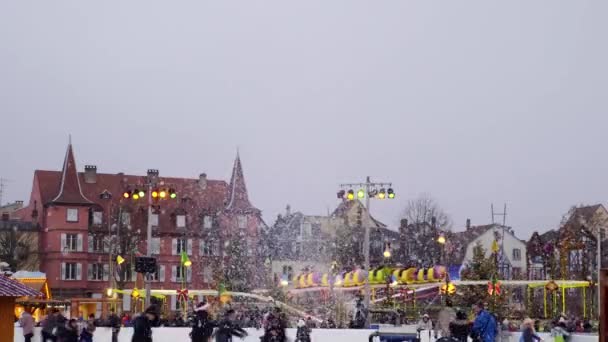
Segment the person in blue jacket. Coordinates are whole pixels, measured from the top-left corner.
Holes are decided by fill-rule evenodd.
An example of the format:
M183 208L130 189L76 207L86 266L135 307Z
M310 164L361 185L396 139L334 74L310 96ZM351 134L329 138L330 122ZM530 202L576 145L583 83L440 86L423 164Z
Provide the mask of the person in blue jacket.
M485 342L494 342L497 333L496 328L496 322L494 316L485 309L483 303L474 304L472 308L476 315L473 325L472 329L471 334L473 341Z

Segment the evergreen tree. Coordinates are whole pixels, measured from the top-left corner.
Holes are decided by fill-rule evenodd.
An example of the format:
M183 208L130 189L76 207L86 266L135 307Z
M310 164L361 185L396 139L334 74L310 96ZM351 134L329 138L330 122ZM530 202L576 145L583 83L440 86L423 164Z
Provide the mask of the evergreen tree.
M457 291L461 295L459 299L460 305L468 307L477 302L482 301L488 304L487 308L498 316L503 317L507 310L509 294L506 288L500 285L500 295L490 295L487 284L482 285L463 285ZM474 248L472 260L468 264L466 268L462 273L462 280L474 280L491 282L493 277L497 277L497 269L494 254L489 258L486 257L486 251L479 241Z

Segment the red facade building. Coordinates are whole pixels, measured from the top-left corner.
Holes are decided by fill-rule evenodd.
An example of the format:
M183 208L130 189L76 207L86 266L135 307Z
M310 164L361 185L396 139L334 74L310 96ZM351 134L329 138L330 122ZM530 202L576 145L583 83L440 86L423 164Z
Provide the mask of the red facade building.
M86 165L83 172L78 172L71 143L67 148L61 171L35 170L29 206L17 211L22 220L30 221L40 225L39 243L41 271L46 273L49 284L55 296L66 297L101 297L109 286L127 289L144 286L133 271L134 257L147 254L148 194L147 184L152 175L98 174L96 166ZM240 159L237 153L230 182L207 179L205 173L194 179L162 177L155 177L156 188L171 189L177 193L177 198L153 200L151 217L153 229L152 252L157 258L159 267L154 277L153 289L179 289L184 282L189 289L215 288L222 275L222 268L229 264L233 256L227 251L236 238L249 262L242 265L253 270L264 264L258 250L259 238L263 224L260 212L249 201ZM184 272L180 262L181 251L186 251L193 265ZM124 198L123 192L145 190L147 195L140 199ZM118 255L126 260L120 266L115 261ZM245 279L255 288L255 280Z

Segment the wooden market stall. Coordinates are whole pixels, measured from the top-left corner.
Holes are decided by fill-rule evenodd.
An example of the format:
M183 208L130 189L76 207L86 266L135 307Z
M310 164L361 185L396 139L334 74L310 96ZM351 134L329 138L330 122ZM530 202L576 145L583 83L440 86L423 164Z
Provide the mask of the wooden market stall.
M11 278L16 280L40 293L40 295L36 297L28 296L16 299L15 314L19 317L24 310L29 310L36 322L40 321L45 314L46 309L50 307L63 307L64 311L69 302L63 301L53 301L45 273L29 271L19 271L12 274Z
M39 297L41 293L15 280L9 278L3 275L0 275L0 331L4 331L6 333L0 334L0 342L12 342L14 339L15 305L16 298L27 296Z

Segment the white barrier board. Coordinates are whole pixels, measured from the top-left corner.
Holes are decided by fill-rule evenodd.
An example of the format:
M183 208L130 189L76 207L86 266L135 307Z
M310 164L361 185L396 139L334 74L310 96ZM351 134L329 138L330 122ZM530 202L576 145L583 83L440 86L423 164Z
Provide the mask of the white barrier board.
M369 337L373 330L333 329L313 329L311 336L312 342L367 342ZM189 334L191 328L153 328L153 342L185 342L190 341ZM111 330L108 328L97 328L94 335L94 342L111 342ZM263 330L249 329L245 329L250 335L243 339L234 338L234 342L260 342L259 337L263 335ZM567 342L598 342L598 335L573 335ZM119 342L131 342L132 328L122 328L119 335ZM498 340L504 342L519 342L520 333L511 333ZM14 342L24 342L22 328L16 327ZM428 332L421 332L421 342L434 342L433 334L429 336ZM295 341L295 337L296 329L286 329L291 342ZM36 328L33 342L41 342L40 335L40 328ZM540 336L547 342L554 341L549 335L541 333Z

